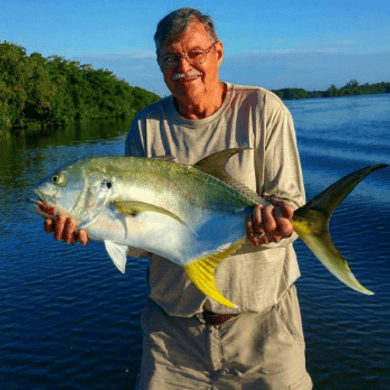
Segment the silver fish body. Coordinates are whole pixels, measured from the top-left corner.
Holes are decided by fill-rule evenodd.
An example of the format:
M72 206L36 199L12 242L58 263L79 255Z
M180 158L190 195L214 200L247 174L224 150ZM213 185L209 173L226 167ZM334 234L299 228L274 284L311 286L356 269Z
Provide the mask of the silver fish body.
M238 184L224 172L224 166L231 156L246 149L232 149L219 152L200 161L194 166L179 165L166 160L131 157L93 157L79 160L55 172L43 180L34 191L45 204L54 208L54 212L75 219L79 229L85 229L92 239L104 242L109 255L118 269L124 273L128 246L137 248L160 255L185 268L188 276L201 291L222 304L231 307L235 305L221 295L215 283L214 272L217 265L241 246L245 236L245 220L258 202L265 204L264 200ZM292 222L297 233L327 268L347 285L364 293L370 293L355 279L346 262L330 239L328 228L328 221L333 210L358 182L373 170L383 167L378 165L361 170L340 180L330 191L326 190L313 200L295 212ZM312 210L321 210L322 206L326 212L316 213Z

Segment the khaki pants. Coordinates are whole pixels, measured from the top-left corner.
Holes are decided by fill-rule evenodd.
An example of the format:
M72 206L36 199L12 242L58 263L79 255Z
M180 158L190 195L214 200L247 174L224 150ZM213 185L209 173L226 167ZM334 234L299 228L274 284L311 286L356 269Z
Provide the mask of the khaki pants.
M299 306L295 286L288 290L279 303L266 313L256 314L243 314L232 318L220 326L209 326L204 324L196 317L188 318L172 317L168 315L150 299L144 311L141 320L144 338L141 374L138 390L182 390L186 389L199 390L308 390L312 389L312 382L305 368L305 347Z

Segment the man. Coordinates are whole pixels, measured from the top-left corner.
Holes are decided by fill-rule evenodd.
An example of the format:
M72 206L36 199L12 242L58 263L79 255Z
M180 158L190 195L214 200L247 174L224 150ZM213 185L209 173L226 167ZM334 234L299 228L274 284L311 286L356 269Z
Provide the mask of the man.
M290 220L295 209L304 203L304 189L293 124L290 113L275 95L261 88L239 86L219 81L218 70L223 58L223 45L218 39L211 19L194 9L183 8L169 14L158 23L155 39L158 63L172 95L142 110L133 121L125 146L126 155L149 157L172 155L177 163L193 164L205 157L221 150L239 147L250 148L228 160L226 170L231 176L269 201L266 207L257 206L247 221L248 242L216 269L216 283L222 294L236 304L238 308L227 308L205 296L190 282L182 268L167 260L152 254L149 274L150 298L142 316L144 344L139 390L189 389L199 390L212 389L227 390L232 389L292 389L307 390L313 387L305 367L304 344L300 313L294 282L300 276L292 243L295 238ZM76 242L74 221L58 216L56 223L46 219L45 230L70 243ZM81 243L86 244L90 238L82 231L77 234Z

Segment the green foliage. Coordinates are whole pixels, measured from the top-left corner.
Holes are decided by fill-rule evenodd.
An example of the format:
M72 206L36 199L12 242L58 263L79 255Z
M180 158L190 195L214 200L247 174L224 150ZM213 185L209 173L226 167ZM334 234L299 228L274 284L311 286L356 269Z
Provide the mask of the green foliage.
M327 97L332 97L337 96L338 92L338 90L335 85L331 85L330 87L325 93Z
M54 126L61 126L76 120L85 121L92 119L131 116L135 115L142 108L160 99L157 95L138 87L133 87L123 80L119 80L111 71L100 69L96 70L89 64L82 65L76 61L68 61L63 57L56 55L46 58L36 52L27 57L26 50L22 47L5 41L0 43L0 133L8 129L27 126L32 123Z
M56 55L46 58L37 52L27 56L26 51L23 47L4 41L0 42L0 133L5 130L35 124L53 126L62 126L75 121L87 121L91 119L133 116L142 108L160 99L157 95L138 87L131 86L123 80L119 80L111 71L100 69L96 70L89 64L81 64L76 61L68 61L63 57ZM364 94L390 93L390 83L365 84L360 86L356 80L351 80L339 90L333 85L326 91L314 91L310 92L300 88L287 88L273 91L282 99L302 99L320 97L346 96Z
M289 88L277 90L272 91L279 96L282 100L301 99L313 98L322 97L330 97L345 96L360 95L375 94L390 93L390 82L386 83L385 82L374 84L368 85L370 84L359 85L356 80L350 80L346 85L339 89L337 89L335 85L331 85L326 91L306 91L302 89L293 88Z

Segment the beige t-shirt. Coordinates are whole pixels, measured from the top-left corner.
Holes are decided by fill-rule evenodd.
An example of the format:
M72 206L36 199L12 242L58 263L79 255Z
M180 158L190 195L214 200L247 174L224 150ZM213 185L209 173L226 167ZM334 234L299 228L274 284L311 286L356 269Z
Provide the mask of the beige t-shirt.
M287 200L295 209L304 204L305 199L301 168L292 118L290 112L276 95L262 88L241 86L226 83L228 88L226 97L220 109L205 119L191 120L181 117L175 108L172 95L157 102L140 111L133 121L125 145L125 155L145 157L156 157L168 155L174 157L176 163L193 165L202 158L225 149L244 147L251 148L232 157L226 165L226 171L234 178L264 198L274 196ZM293 284L300 274L292 243L296 237L295 233L291 238L285 239L280 243L255 247L248 241L233 255L223 261L217 268L215 274L217 286L223 295L238 306L238 308L227 308L202 294L192 283L186 275L184 269L168 260L152 254L149 275L150 297L170 315L189 317L208 309L216 313L262 312L277 303L286 290Z

